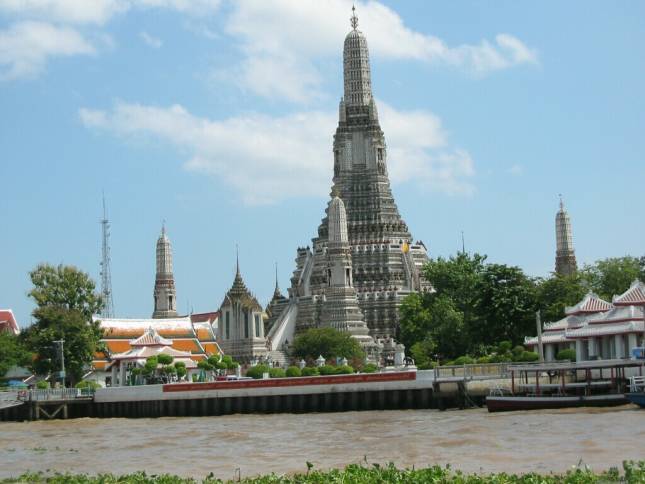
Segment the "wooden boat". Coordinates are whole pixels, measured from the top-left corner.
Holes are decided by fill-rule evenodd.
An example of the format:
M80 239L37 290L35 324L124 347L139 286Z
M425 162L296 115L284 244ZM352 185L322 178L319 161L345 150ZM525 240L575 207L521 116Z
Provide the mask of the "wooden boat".
M511 385L510 393L496 388L485 400L489 412L520 410L615 406L627 404L631 399L629 395L638 399L638 394L634 392L626 393L627 386L626 369L630 368L632 372L637 371L642 375L644 370L644 362L636 360L601 360L595 361L556 363L544 363L509 366ZM645 383L642 383L641 399L645 401Z
M520 410L555 409L562 408L587 407L599 407L624 405L630 402L625 394L605 394L607 395L573 396L487 396L486 403L489 412Z

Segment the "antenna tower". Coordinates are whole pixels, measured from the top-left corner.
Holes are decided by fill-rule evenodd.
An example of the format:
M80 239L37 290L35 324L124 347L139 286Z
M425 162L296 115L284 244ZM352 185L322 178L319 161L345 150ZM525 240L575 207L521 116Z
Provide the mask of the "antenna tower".
M102 229L102 252L101 269L100 273L101 277L101 295L104 302L104 306L101 315L106 318L110 318L114 317L114 307L112 293L111 279L110 256L109 238L110 234L109 230L110 226L106 211L105 198L103 194L103 217L100 222Z

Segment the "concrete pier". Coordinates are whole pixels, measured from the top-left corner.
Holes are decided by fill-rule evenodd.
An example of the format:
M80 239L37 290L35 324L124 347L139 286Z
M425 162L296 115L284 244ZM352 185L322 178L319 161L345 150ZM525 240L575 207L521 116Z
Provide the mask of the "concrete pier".
M48 411L48 416L55 418L144 418L174 416L212 416L232 414L251 414L330 412L438 408L463 408L475 405L483 405L488 386L472 390L463 382L434 382L432 372L410 371L373 374L235 381L120 387L99 389L92 400L76 401L55 413ZM26 402L25 404L0 411L0 420L34 420L42 416L42 409L35 409L34 404L43 402Z

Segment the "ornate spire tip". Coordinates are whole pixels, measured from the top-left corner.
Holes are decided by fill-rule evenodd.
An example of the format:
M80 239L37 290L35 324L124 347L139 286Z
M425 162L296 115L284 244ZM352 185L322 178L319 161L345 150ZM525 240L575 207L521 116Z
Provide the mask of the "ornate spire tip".
M350 22L353 29L354 30L356 30L358 25L358 19L355 13L355 5L352 5L352 17L350 18Z

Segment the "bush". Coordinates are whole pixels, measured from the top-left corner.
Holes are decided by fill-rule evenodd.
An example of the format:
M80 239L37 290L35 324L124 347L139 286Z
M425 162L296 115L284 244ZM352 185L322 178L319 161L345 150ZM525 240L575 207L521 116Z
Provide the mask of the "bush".
M165 354L161 354L157 355L157 360L159 364L164 365L168 365L172 364L174 358L172 356Z
M474 364L475 361L472 357L465 355L467 356L462 356L456 359L451 363L454 365Z
M258 365L252 367L248 369L246 375L255 379L262 379L264 373L269 373L269 367L266 365L262 364L258 364Z
M511 351L512 347L512 342L510 341L503 341L498 344L498 353L506 353Z
M50 387L50 386L49 382L43 380L36 382L36 388L39 389L49 389Z
M331 375L335 373L335 367L334 367L330 365L324 365L320 367L318 369L320 375Z
M211 371L213 370L213 366L210 361L210 357L208 360L202 360L198 361L197 366L200 369L206 371Z
M536 361L539 359L539 355L535 352L529 351L525 351L519 356L518 361L523 362L531 362Z
M365 354L357 340L351 336L348 332L342 332L332 328L312 328L296 336L291 347L291 355L296 358L308 360L314 360L321 355L325 358L344 357L348 360L355 358L363 359Z
M282 378L286 377L286 373L284 369L282 368L277 367L273 368L269 368L269 374L271 378Z
M301 371L301 375L304 376L317 376L320 374L318 368L316 367L304 367Z
M361 371L364 373L374 373L378 371L378 368L376 364L372 363L367 363L369 364L364 365Z
M82 380L75 385L75 388L82 389L88 389L95 390L99 388L101 388L101 386L98 382L86 380Z
M566 349L559 351L556 356L556 360L568 360L574 362L576 361L576 354L575 350L571 349Z
M518 345L514 347L512 351L513 357L516 359L520 358L522 354L526 351L524 347L522 345Z
M335 374L350 374L354 373L354 368L348 365L343 365L335 368L334 373Z
M300 368L296 366L291 366L287 368L286 372L286 376L289 377L299 377L303 374L302 373Z
M477 358L476 362L479 364L487 364L491 362L491 360L490 356L484 356Z

